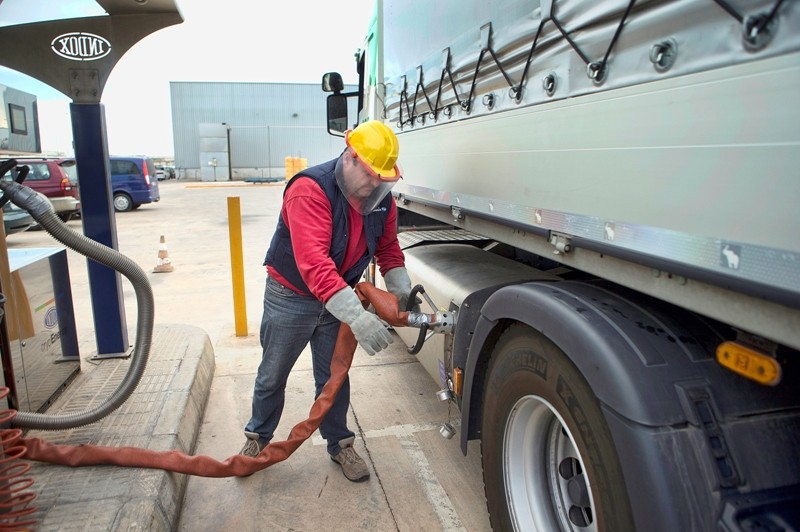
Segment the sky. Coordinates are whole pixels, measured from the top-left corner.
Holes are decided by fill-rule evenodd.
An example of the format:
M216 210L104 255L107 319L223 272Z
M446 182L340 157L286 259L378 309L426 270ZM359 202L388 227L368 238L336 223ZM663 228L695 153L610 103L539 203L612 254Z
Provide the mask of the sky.
M323 72L339 71L347 83L356 83L354 55L366 34L374 0L183 0L175 0L184 18L184 23L162 29L144 38L127 52L112 71L101 98L106 116L109 150L110 154L145 154L154 157L173 156L173 146L169 87L170 81L198 81L320 83ZM73 151L68 97L31 77L0 66L0 83L37 96L40 116L42 151L71 155ZM82 16L101 16L105 13L94 0L0 0L0 26Z

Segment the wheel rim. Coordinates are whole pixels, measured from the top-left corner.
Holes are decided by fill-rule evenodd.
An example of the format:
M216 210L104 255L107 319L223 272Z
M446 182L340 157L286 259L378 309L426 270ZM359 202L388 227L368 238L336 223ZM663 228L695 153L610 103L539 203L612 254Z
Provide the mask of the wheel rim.
M114 199L114 204L116 209L119 210L123 210L121 211L127 210L129 206L129 202L127 198L123 196L116 196Z
M531 395L521 398L512 409L506 424L503 441L503 474L510 517L515 530L551 531L555 530L576 531L597 531L595 513L590 487L590 482L582 459L569 430L556 410L543 398Z

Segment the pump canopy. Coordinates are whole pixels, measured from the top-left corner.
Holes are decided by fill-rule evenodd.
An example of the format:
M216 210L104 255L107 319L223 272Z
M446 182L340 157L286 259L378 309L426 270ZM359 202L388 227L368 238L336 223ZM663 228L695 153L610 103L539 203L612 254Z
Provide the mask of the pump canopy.
M98 103L109 75L116 64L129 49L145 37L160 29L183 22L183 18L174 0L95 0L108 15L45 21L0 27L0 65L19 71L47 84L68 96L76 103Z

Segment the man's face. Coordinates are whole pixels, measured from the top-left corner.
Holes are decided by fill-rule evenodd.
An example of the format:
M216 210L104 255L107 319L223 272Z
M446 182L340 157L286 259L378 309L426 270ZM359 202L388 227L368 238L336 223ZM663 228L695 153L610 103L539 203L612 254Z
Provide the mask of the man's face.
M351 206L362 215L367 215L379 206L380 202L388 195L395 184L400 179L399 170L395 179L383 179L373 170L359 159L352 150L348 149L342 154L337 162L335 171L337 184Z
M377 188L381 183L379 178L372 176L368 169L351 153L346 153L344 160L344 169L345 181L350 195L355 198L362 199L367 199L376 187Z

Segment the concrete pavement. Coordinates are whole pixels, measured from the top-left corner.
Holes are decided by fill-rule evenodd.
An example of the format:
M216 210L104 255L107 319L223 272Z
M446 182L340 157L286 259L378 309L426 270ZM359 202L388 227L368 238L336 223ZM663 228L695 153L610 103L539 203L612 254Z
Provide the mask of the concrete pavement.
M468 457L461 455L457 437L447 442L438 434L439 424L449 419L447 405L435 400L436 385L396 336L393 346L371 358L358 349L350 374L352 386L350 426L357 434L356 447L373 472L368 483L349 483L329 458L318 432L287 460L246 478L215 479L105 467L78 486L71 483L70 488L95 498L85 501L73 495L68 509L59 510L40 495L41 530L68 524L68 515L84 516L60 530L304 530L324 528L335 530L488 530L478 445L471 443ZM135 416L136 405L147 401L163 423L154 423L174 441L153 443L153 432L125 441L126 433L110 437L108 431L121 425L99 422L79 431L78 439L116 445L185 445L187 452L223 459L238 452L243 442L242 427L249 417L253 381L260 356L257 335L264 281L263 256L279 214L282 186L235 183L202 183L161 182L162 202L116 216L120 250L149 273L156 264L160 234L165 236L174 272L149 275L156 299L156 337L152 355L158 369L178 354L183 366L194 367L196 396L206 396L204 408L194 415L192 402L168 403L181 379L170 373L146 400L137 392L120 411ZM93 327L84 258L68 252L83 370L50 411L66 408L97 369L86 360L94 351ZM241 198L248 336L235 336L230 268L226 200L230 196ZM305 352L294 369L287 388L287 404L275 439L283 439L292 425L306 417L314 397L310 355ZM39 494L65 491L52 489L65 475L59 466L37 465L34 477ZM47 234L28 232L8 237L8 247L40 247L57 245ZM123 287L129 329L133 340L136 313L133 291L126 281ZM84 517L98 507L97 498L109 506L107 519L93 522ZM70 439L50 432L44 438ZM68 224L80 231L80 220ZM134 484L136 489L111 488ZM176 426L164 427L168 417ZM458 417L453 408L451 423Z

